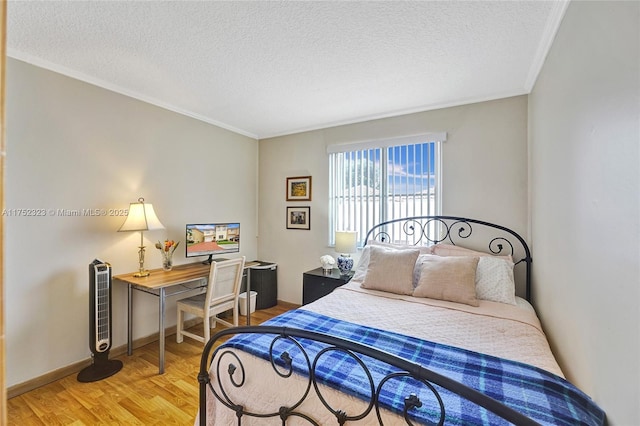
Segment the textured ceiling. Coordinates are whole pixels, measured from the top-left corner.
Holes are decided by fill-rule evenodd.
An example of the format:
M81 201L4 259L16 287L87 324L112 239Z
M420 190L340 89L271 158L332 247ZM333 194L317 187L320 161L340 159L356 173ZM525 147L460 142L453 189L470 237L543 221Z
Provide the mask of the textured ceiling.
M126 1L9 1L7 49L9 56L83 80L255 138L263 138L336 125L528 93L532 87L567 6L566 1L467 1L298 2Z

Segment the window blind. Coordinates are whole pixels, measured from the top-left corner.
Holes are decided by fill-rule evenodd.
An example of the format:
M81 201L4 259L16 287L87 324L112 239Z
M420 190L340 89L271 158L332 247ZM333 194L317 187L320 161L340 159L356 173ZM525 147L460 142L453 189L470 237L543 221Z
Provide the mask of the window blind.
M379 141L361 142L353 144L343 144L329 147L330 204L329 209L329 244L334 245L334 231L339 230L351 230L358 232L358 245L362 246L367 231L375 224L395 218L439 214L441 206L441 164L440 145L442 141L433 138L446 138L445 134L432 134Z

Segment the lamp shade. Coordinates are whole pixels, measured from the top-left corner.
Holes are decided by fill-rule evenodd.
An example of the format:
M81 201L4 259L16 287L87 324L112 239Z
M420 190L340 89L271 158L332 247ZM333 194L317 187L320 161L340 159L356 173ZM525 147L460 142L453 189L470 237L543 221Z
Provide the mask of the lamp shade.
M157 217L151 203L145 203L143 198L139 198L138 202L130 203L128 214L126 219L118 231L146 231L151 230L164 229L164 227Z
M357 246L357 233L354 231L336 231L335 236L335 251L339 253L352 253L356 252Z

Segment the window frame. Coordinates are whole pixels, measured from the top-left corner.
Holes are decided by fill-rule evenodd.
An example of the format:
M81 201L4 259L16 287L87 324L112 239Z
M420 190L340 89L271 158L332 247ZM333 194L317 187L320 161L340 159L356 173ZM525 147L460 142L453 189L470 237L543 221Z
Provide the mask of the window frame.
M328 146L329 180L329 207L328 214L329 246L335 246L335 231L350 230L358 232L358 247L362 246L367 231L375 224L396 218L425 215L440 215L442 210L442 145L446 140L446 133L431 133L406 137L383 139L363 142L336 144ZM429 213L422 212L418 213L392 211L388 209L389 198L397 194L389 183L389 164L394 158L388 154L398 147L413 146L413 154L415 159L415 145L434 143L433 171L429 163L427 170L429 176L433 176L434 181L434 193L433 206ZM341 166L344 171L345 165L340 166L335 154L348 154L353 155L357 152L361 153L360 161L372 159L364 156L364 151L372 152L380 149L379 163L380 177L380 189L379 194L372 194L374 206L379 212L372 212L373 218L369 219L369 210L365 219L372 222L363 224L351 223L350 215L348 220L344 220L345 216L338 218L338 198L345 193L339 194L336 188L336 179L344 182L345 176L340 177L337 170ZM354 200L349 202L363 203L363 195L356 192L353 196ZM354 170L360 170L361 175L365 166L355 166ZM359 177L369 179L368 171L371 167L367 165L367 174ZM357 216L352 222L359 221ZM416 194L414 185L412 193ZM353 164L357 164L357 160L353 160ZM358 216L362 219L362 213Z

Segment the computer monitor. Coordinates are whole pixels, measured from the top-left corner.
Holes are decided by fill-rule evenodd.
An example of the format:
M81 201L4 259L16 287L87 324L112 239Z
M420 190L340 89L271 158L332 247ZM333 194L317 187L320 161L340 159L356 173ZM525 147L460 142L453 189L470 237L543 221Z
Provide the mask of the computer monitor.
M203 256L209 256L205 263L210 263L216 259L212 257L226 254L240 252L240 223L209 223L205 224L186 224L186 234L185 254L187 258Z

